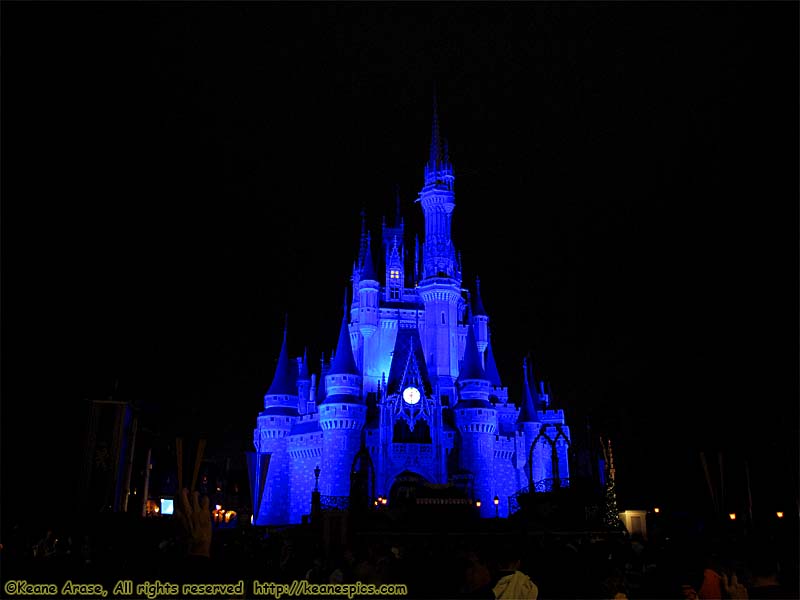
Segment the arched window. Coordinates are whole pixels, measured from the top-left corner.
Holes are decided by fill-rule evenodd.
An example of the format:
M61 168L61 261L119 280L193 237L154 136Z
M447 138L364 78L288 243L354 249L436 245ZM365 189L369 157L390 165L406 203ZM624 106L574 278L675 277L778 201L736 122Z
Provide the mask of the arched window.
M444 326L445 322L445 314L443 310L441 313L441 322Z

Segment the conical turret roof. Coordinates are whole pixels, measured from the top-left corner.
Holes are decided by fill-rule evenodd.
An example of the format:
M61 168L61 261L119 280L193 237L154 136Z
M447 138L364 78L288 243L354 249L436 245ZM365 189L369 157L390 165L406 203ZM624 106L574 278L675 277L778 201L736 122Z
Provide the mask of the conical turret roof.
M345 292L345 304L339 336L338 342L334 358L329 373L332 374L345 374L360 375L353 355L348 326L347 321L347 295Z
M524 359L523 363L524 379L523 384L522 401L519 415L517 421L519 423L534 423L539 422L538 414L536 408L536 403L532 395L528 378L527 359Z
M474 316L486 316L486 312L482 300L480 290L480 282L479 278L476 278L476 291L473 300L472 312Z
M367 244L361 274L361 280L378 281L378 279L375 271L371 248L371 237L369 233L367 235Z
M460 372L458 377L458 381L471 380L469 379L485 380L487 379L483 368L481 364L481 359L474 333L473 327L469 326L468 330L464 355Z
M287 344L287 329L285 326L283 341L273 380L266 395L297 395L297 365L292 363L288 357Z
M491 341L489 341L486 349L485 360L485 371L486 377L493 386L498 387L502 387L502 385L492 349Z

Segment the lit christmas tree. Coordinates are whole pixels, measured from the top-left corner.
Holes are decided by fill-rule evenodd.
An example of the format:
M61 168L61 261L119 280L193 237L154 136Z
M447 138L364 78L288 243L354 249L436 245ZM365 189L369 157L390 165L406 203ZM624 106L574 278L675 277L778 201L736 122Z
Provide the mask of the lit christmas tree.
M604 521L605 525L612 529L619 529L623 527L622 523L619 516L619 510L617 505L615 481L615 471L613 459L613 453L610 440L605 445L601 437L601 446L603 450L606 466L605 500L604 517Z

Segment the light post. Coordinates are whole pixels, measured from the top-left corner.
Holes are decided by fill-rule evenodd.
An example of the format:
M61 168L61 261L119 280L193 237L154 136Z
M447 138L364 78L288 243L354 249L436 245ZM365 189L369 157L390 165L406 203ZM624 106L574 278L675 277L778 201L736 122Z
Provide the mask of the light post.
M496 495L493 500L495 506L496 514L496 518L499 518L499 497Z
M319 490L318 483L319 477L321 470L318 464L313 472L315 476L315 487L312 493L312 522L317 522L321 511L321 496Z

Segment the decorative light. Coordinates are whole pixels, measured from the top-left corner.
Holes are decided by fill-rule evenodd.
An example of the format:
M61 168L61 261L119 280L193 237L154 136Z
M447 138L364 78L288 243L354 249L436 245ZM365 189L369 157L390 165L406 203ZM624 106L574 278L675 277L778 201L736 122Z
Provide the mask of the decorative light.
M480 508L482 504L480 500L477 500L475 504L477 508Z
M736 513L729 513L729 519L733 521L736 520Z
M776 514L777 518L782 519L784 517L784 513L781 511L777 511Z
M499 497L497 496L495 496L493 500L495 506L499 505Z
M659 507L655 507L654 509L654 513L658 514L659 512L660 514L660 509Z
M220 509L221 511L222 507L220 504L216 504L218 505L215 505L215 509L219 511Z
M383 497L381 501L382 505L386 505L387 504L387 500L388 499L384 498Z

